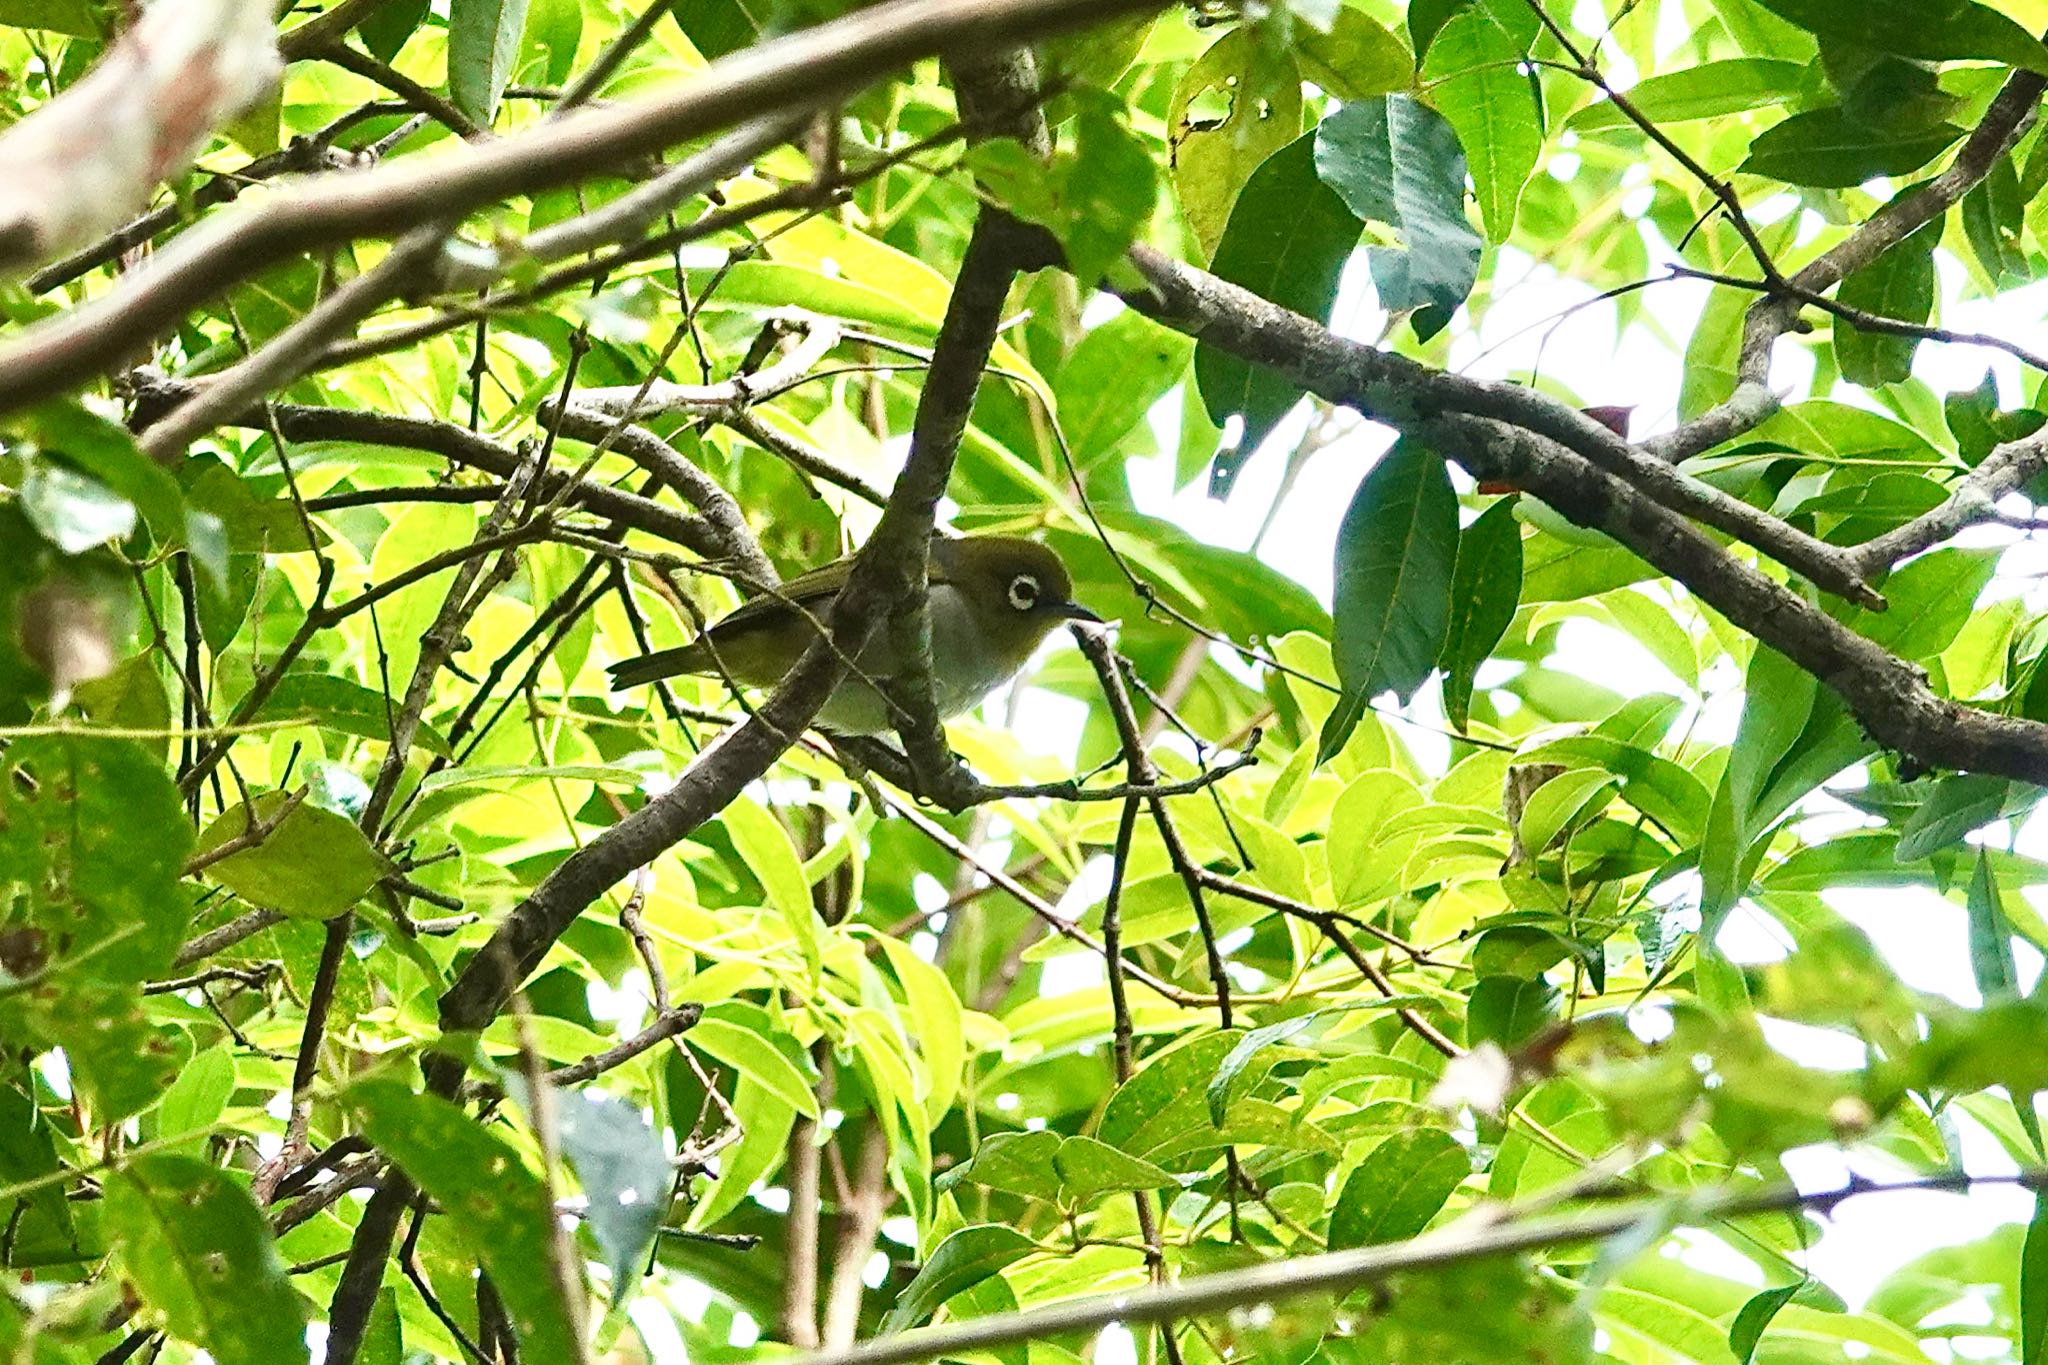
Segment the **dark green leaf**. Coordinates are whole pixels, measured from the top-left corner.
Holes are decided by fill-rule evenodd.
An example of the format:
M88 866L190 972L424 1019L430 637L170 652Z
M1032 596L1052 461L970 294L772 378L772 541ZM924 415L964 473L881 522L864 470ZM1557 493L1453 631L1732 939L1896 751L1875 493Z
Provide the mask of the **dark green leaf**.
M1864 5L1852 0L1756 0L1766 8L1820 36L1913 59L1934 61L1988 59L2048 74L2048 48L2018 24L1974 0L1917 0L1910 4Z
M1728 1344L1739 1365L1750 1365L1761 1337L1778 1313L1803 1287L1798 1283L1761 1291L1747 1301L1729 1328Z
M488 127L515 68L526 23L528 0L450 0L448 27L448 64L450 93L457 108L479 125Z
M1937 281L1933 254L1939 240L1939 219L1931 231L1923 229L1844 281L1837 294L1840 304L1880 317L1924 325L1933 314ZM1871 387L1909 379L1919 340L1857 327L1852 321L1836 319L1834 334L1835 349L1845 377L1855 383Z
M1430 1128L1393 1135L1372 1150L1346 1180L1330 1219L1329 1243L1331 1250L1404 1241L1421 1233L1471 1172L1471 1156L1451 1134Z
M1970 951L1974 976L1980 995L1987 1000L2014 995L2017 991L2017 973L2012 942L2012 929L2005 916L1998 882L1987 853L1980 849L1967 895Z
M2013 158L2008 154L1997 159L1985 176L1963 199L1962 220L1968 242L1985 272L1996 286L2025 280L2029 272L2026 255L2021 243L2027 203Z
M1488 509L1460 535L1450 594L1449 621L1439 663L1444 673L1444 702L1446 713L1461 730L1468 725L1470 702L1476 674L1505 633L1518 607L1523 583L1523 549L1521 527L1514 515L1513 499L1501 499Z
M1475 982L1468 1002L1466 1026L1468 1046L1490 1041L1510 1050L1527 1040L1553 1020L1559 992L1545 981L1511 977L1485 977Z
M1368 253L1382 306L1393 312L1420 310L1414 320L1418 336L1426 338L1441 330L1475 284L1484 242L1471 227L1465 213L1466 161L1455 131L1441 115L1404 96L1348 104L1324 120L1314 136L1316 171L1361 220L1383 224L1399 232L1404 249L1374 248Z
M1795 114L1762 134L1754 141L1740 172L1768 177L1796 185L1849 188L1881 176L1904 176L1920 169L1965 135L1965 129L1944 122L1929 128L1895 128L1859 119L1840 107Z
M389 63L395 59L407 41L425 20L430 10L431 0L389 0L378 6L359 24L357 31L366 49L382 61Z
M300 1301L288 1281L268 1226L244 1188L220 1170L194 1157L152 1154L131 1159L109 1177L106 1185L107 1219L130 1278L147 1302L164 1314L174 1334L204 1348L220 1365L273 1365L309 1359Z
M1332 651L1343 695L1323 727L1318 757L1323 761L1340 751L1372 697L1391 690L1406 701L1428 676L1442 651L1449 626L1451 586L1459 542L1456 499L1441 456L1405 440L1384 455L1361 484L1339 530L1336 552Z
M448 1213L452 1232L488 1271L521 1339L522 1355L539 1360L575 1360L577 1348L568 1331L569 1318L554 1273L555 1212L540 1181L523 1164L509 1144L439 1097L414 1093L398 1082L378 1078L351 1086L343 1097L371 1142L394 1161Z
M949 1299L998 1273L1038 1249L1029 1237L1003 1224L982 1224L962 1228L944 1239L909 1286L905 1288L884 1322L884 1332L901 1332L923 1322Z
M1326 319L1335 300L1342 269L1359 237L1359 226L1342 201L1316 174L1317 134L1309 134L1268 157L1247 182L1234 207L1213 259L1212 272L1277 304L1317 320ZM1219 427L1235 414L1244 424L1234 451L1218 457L1212 480L1212 491L1226 492L1238 469L1301 397L1301 385L1283 374L1245 360L1221 348L1197 342L1194 373L1205 408Z

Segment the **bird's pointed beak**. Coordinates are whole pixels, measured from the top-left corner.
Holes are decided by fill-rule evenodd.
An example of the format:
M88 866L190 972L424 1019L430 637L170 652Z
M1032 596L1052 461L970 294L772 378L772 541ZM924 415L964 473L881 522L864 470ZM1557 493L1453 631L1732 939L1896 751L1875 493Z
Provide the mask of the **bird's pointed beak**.
M1091 610L1073 601L1066 601L1056 605L1057 613L1065 619L1083 621L1098 624L1104 624L1103 618Z

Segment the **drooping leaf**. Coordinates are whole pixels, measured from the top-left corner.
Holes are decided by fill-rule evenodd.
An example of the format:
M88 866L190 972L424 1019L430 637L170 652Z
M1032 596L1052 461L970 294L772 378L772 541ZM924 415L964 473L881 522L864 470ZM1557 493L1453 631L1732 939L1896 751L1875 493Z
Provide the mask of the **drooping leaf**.
M547 1359L573 1359L575 1351L554 1266L555 1213L539 1180L527 1169L509 1144L444 1099L415 1093L394 1079L371 1079L351 1086L343 1098L368 1138L447 1211L458 1239L489 1273L520 1337L524 1353Z
M178 1336L199 1345L223 1365L273 1365L309 1359L299 1298L292 1288L266 1222L245 1190L224 1172L194 1157L160 1154L133 1158L111 1175L106 1184L109 1223L130 1279Z
M1438 33L1423 64L1422 76L1429 89L1428 101L1455 129L1474 181L1489 239L1504 243L1513 232L1524 187L1541 154L1543 134L1533 86L1517 67L1525 51L1490 8L1477 4L1452 17Z
M1515 519L1512 499L1503 499L1490 507L1460 535L1451 586L1449 620L1439 664L1444 673L1444 711L1461 730L1468 724L1470 703L1476 674L1505 633L1519 604L1523 582L1523 548L1520 522Z
M489 126L515 69L526 24L529 0L451 0L448 21L448 61L450 93L457 108L479 125Z
M1318 134L1305 135L1266 158L1241 191L1211 263L1215 274L1286 308L1319 320L1328 318L1345 262L1359 238L1359 225L1341 199L1316 174ZM1289 377L1198 340L1195 355L1196 383L1209 417L1221 427L1234 415L1243 421L1235 450L1218 458L1212 472L1212 493L1226 494L1237 470L1301 397L1301 386Z
M1037 1250L1036 1244L1022 1233L1003 1224L980 1224L959 1229L940 1244L896 1302L885 1321L884 1331L903 1331L922 1322L947 1301Z
M1404 440L1383 456L1360 486L1340 528L1337 542L1333 653L1342 690L1341 702L1324 726L1319 751L1325 761L1342 748L1371 698L1390 690L1405 700L1423 683L1442 652L1449 626L1451 586L1459 543L1456 500L1442 458L1425 448Z
M1424 340L1442 330L1476 283L1483 243L1464 213L1466 161L1453 126L1435 111L1401 95L1349 104L1324 119L1314 135L1316 171L1361 221L1386 225L1399 235L1402 248L1375 247L1368 253L1382 305L1392 312L1414 311L1417 335Z

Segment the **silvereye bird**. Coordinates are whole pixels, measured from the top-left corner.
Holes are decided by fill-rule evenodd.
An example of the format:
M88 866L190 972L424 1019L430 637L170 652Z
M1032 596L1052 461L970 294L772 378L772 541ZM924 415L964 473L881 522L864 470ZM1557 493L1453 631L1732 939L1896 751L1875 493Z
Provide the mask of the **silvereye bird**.
M1004 535L932 540L929 565L929 595L935 699L942 718L961 714L1019 671L1050 631L1066 620L1101 620L1071 599L1072 578L1055 552L1036 542ZM757 596L714 624L693 643L620 662L609 669L614 687L634 686L681 674L724 675L745 686L768 689L785 676L817 634L850 570L851 558L839 560L785 582L775 594ZM850 671L840 682L816 718L820 728L845 735L877 735L894 729L891 709L875 687ZM858 673L886 682L898 672L898 654L886 626L877 629L855 659Z

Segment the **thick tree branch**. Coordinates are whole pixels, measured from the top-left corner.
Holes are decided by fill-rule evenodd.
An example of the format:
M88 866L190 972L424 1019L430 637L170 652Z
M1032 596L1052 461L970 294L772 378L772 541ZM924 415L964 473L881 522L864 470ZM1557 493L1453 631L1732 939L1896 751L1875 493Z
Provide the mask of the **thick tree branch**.
M1357 345L1347 355L1346 391L1342 398L1311 382L1304 387L1407 432L1441 412L1458 412L1509 423L1554 441L1631 486L1645 499L1733 536L1838 595L1880 610L1884 604L1845 550L1819 540L1652 457L1587 414L1531 389L1447 373L1392 353ZM1254 294L1140 246L1130 256L1150 289L1125 295L1128 302L1171 328L1211 341L1250 360L1294 374L1305 324L1327 338L1326 330Z
M359 237L397 234L423 221L460 215L505 198L583 180L685 141L770 112L814 109L839 99L912 61L946 51L983 52L1123 14L1159 8L1159 0L892 0L825 24L736 51L665 94L629 104L584 110L526 133L467 148L463 156L416 156L372 171L324 179L296 193L218 215L182 236L105 297L20 331L0 349L0 412L10 411L87 379L133 349L167 334L201 301L297 253Z
M1478 404L1455 401L1459 393L1507 386L1448 385L1434 372L1333 334L1321 325L1203 272L1142 250L1132 254L1154 292L1130 295L1130 302L1164 324L1288 375L1308 391L1373 416L1458 462L1482 480L1500 480L1526 490L1578 525L1603 531L1838 693L1872 738L1924 765L2048 782L2048 725L1977 709L1940 697L1929 688L1924 672L1732 555L1697 528L1557 438L1578 413L1526 389L1478 414Z

